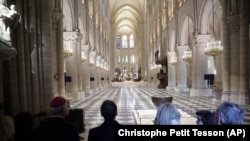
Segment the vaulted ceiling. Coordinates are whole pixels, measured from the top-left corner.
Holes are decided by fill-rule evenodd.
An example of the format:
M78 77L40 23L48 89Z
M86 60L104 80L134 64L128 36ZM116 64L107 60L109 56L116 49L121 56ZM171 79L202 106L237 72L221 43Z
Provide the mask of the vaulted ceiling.
M114 23L115 33L126 33L124 34L133 33L137 33L139 26L142 20L144 7L146 0L109 0L110 11L111 13L112 18L112 22Z

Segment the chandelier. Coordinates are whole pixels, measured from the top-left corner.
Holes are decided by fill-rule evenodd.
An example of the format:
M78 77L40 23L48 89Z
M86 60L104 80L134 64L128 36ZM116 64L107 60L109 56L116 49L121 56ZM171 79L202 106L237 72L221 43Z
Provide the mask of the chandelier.
M188 50L184 52L184 54L182 58L183 60L187 62L191 62L192 60L192 52L188 47Z
M207 43L207 47L205 49L205 54L209 56L215 56L219 55L223 53L223 47L221 45L221 41L217 41L213 38Z
M177 57L176 56L172 56L170 60L170 64L174 66L178 65L177 64Z
M93 62L90 62L89 65L91 67L95 65Z
M69 57L73 55L73 51L71 47L65 46L64 47L64 56L65 58Z
M219 55L223 53L223 47L221 45L221 41L215 40L215 38L213 35L212 40L211 38L209 42L208 40L207 47L205 49L205 54L208 56L215 56ZM213 26L213 32L214 30L214 0L213 1L213 24L212 28Z

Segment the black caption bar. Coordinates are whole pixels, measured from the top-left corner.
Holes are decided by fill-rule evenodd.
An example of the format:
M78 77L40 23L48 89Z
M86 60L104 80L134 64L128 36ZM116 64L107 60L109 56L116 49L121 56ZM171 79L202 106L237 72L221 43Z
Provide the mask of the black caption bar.
M144 141L152 141L168 139L170 138L175 139L183 138L187 139L187 137L197 138L201 139L204 138L215 138L226 140L249 141L250 139L250 134L249 125L216 125L163 125L120 125L115 127L114 133L114 137L115 141L127 141L130 139L141 139Z

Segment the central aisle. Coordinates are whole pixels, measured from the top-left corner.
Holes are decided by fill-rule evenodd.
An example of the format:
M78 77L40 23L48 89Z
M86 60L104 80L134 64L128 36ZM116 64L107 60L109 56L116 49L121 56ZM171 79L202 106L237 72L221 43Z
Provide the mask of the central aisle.
M162 95L173 96L173 104L177 106L180 110L184 112L191 117L195 118L195 112L200 109L209 109L214 110L220 101L215 100L217 99L207 97L199 98L190 98L188 94L183 94L167 91L164 89L157 89L148 87L138 86L125 86L123 87L112 87L96 93L86 96L86 100L80 100L71 102L71 106L74 108L79 108L84 109L85 117L84 115L85 129L89 129L95 127L99 125L103 122L103 118L101 116L100 111L100 107L102 102L107 99L113 100L117 104L118 108L118 115L116 119L122 124L129 124L131 125L138 124L135 114L135 110L148 110L152 110L156 109L151 100L151 96ZM193 124L193 119L191 123L189 124ZM153 113L150 114L153 116Z
M151 96L163 95L166 96L173 96L173 102L182 113L182 124L189 124L193 125L195 122L195 113L197 110L201 110L205 109L214 111L221 102L221 98L211 97L192 97L187 93L180 93L172 91L167 91L164 89L158 89L139 85L135 86L131 85L124 85L120 84L106 89L93 94L87 95L85 99L74 101L71 102L71 108L84 109L84 117L85 131L86 131L83 135L86 139L89 129L100 125L104 121L100 113L100 107L103 101L107 99L113 100L117 104L118 108L118 114L116 118L121 124L135 125L136 124L149 124L153 122L155 112L156 108L153 104L151 100ZM244 124L250 124L250 110L249 105L243 105L246 111L246 116ZM141 118L141 123L139 122L138 117L138 113L146 117Z

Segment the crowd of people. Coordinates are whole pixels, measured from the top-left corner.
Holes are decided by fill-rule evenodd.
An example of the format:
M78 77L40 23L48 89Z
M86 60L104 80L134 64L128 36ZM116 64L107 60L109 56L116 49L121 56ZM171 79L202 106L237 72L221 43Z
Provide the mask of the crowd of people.
M65 122L65 118L69 115L69 105L66 99L62 97L58 96L53 98L50 104L50 114L48 118L42 122L40 124L37 128L34 128L33 118L32 114L26 112L22 112L17 115L13 118L10 116L5 115L0 116L0 141L46 141L80 141L79 133L75 127ZM203 110L199 110L196 112L197 118L197 125L239 125L243 124L245 116L245 111L242 107L235 103L227 101L224 101L219 105L215 111ZM100 126L90 129L88 136L88 141L99 141L103 140L112 141L114 140L113 134L114 134L113 130L116 125L122 125L116 120L117 112L117 106L114 101L110 100L104 100L100 108L101 115L104 119L104 121ZM154 125L176 125L180 124L181 115L177 107L171 103L164 103L158 107L154 122Z

